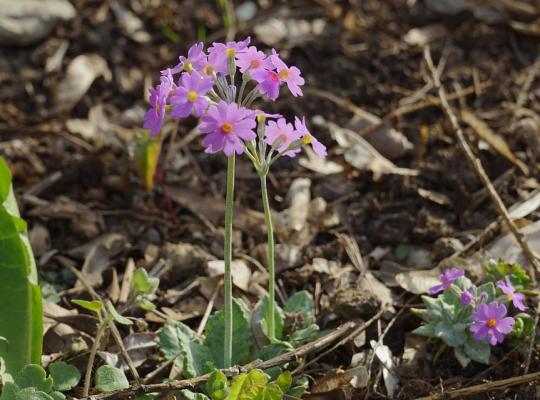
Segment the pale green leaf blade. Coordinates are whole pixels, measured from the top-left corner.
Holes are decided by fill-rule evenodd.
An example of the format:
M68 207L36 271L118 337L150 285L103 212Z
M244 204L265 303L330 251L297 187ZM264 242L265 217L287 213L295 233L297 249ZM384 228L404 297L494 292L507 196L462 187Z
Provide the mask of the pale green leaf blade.
M117 368L107 365L103 365L97 369L95 376L95 388L100 392L110 392L118 390L125 389L129 387L129 383L122 369Z
M81 378L81 374L79 370L75 366L65 363L67 362L60 361L49 364L49 370L50 374L53 379L53 389L60 391L68 391L77 386Z

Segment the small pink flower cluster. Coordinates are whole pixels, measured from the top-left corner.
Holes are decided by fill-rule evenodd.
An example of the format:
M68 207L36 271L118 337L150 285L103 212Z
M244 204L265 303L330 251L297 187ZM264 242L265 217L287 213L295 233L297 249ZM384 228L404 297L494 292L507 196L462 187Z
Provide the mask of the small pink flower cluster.
M250 107L254 100L261 96L274 102L279 96L281 86L286 85L293 96L303 96L301 87L304 83L300 70L294 66L288 66L273 48L271 54L267 55L250 44L250 38L238 42L214 43L205 53L203 43L197 43L190 48L187 55L179 57L179 63L174 67L161 71L160 82L155 88L151 88L149 100L151 107L144 116L144 128L149 129L152 136L159 135L166 116L177 119L192 116L200 119L199 129L205 136L203 143L208 153L224 152L227 156L244 153L247 142L259 139L271 147L271 152L276 151L279 156L285 155L293 157L300 152L303 145L311 145L316 154L323 158L327 155L326 147L315 138L306 127L305 118L295 117L294 125L280 115L270 115ZM245 90L250 82L255 86L244 96ZM242 78L237 80L237 68Z

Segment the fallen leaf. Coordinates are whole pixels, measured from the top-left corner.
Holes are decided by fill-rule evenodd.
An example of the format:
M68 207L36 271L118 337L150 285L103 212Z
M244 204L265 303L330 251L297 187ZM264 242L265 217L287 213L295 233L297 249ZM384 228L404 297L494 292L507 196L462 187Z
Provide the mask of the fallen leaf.
M463 121L471 127L473 131L479 138L487 143L497 152L519 168L525 175L529 175L529 170L527 166L513 154L513 153L503 136L497 134L482 120L477 117L471 112L466 110L462 110L461 115Z
M114 14L119 23L120 27L125 35L137 43L147 43L151 40L151 36L144 28L144 24L134 13L125 7L119 2L112 2L111 7Z
M429 289L439 283L437 277L441 274L441 270L437 267L429 270L416 270L404 272L397 274L395 278L400 287L409 292L415 294L423 294L427 293Z
M396 371L396 367L392 357L392 353L389 347L383 344L379 344L375 341L371 339L370 344L374 351L376 356L379 360L383 366L383 378L388 396L391 398L393 397L399 385L399 378Z
M69 64L64 78L58 85L55 95L56 104L63 110L67 111L74 107L85 94L93 83L95 79L102 76L108 82L112 80L112 75L104 58L96 54L85 54L75 57Z
M247 292L249 288L250 283L252 274L250 269L246 262L242 260L233 260L231 267L232 273L232 277L234 285ZM225 264L223 260L212 260L207 263L207 272L209 277L214 278L212 277L223 276L225 268Z

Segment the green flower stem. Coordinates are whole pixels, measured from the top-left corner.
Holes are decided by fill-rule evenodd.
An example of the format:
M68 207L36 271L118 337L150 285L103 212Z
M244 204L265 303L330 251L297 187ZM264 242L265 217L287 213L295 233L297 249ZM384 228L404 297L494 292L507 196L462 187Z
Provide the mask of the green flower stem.
M268 242L267 247L267 256L269 280L268 293L269 291L269 302L268 313L269 313L267 321L268 327L268 335L271 340L275 339L275 275L274 252L274 245L273 228L271 214L268 197L267 183L266 181L267 173L260 174L261 190L265 222L267 229L267 238Z
M232 296L232 232L233 214L234 192L235 164L235 155L234 153L228 157L227 180L226 199L225 220L225 233L224 256L225 269L224 272L224 318L225 322L224 343L224 367L228 368L232 366L232 335L233 331L232 320L233 309Z

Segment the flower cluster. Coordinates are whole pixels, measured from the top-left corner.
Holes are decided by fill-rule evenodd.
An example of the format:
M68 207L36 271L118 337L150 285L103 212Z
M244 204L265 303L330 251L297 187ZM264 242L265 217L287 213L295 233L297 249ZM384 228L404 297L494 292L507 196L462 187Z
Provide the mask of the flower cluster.
M512 281L514 275L508 275L496 282L488 282L478 286L474 284L466 277L463 269L453 268L441 274L438 278L440 283L428 289L431 296L439 294L437 298L423 296L422 300L426 306L426 310L414 310L426 323L418 328L414 332L420 335L441 339L446 345L454 348L456 357L465 367L471 359L488 364L490 352L490 347L502 343L507 335L514 333L516 325L523 327L523 320L531 318L528 314L520 313L510 316L510 312L514 307L518 312L527 310L525 303L525 295L517 290Z
M248 143L258 139L270 146L270 152L277 152L278 156L285 156L293 157L300 152L303 145L311 145L316 154L322 157L326 156L326 148L307 129L304 118L296 117L293 124L280 115L270 115L251 107L252 103L260 97L274 102L279 96L281 87L287 87L293 96L303 96L301 87L305 82L298 67L287 65L273 48L269 56L250 44L250 37L242 41L222 43L215 43L205 51L202 43L195 44L188 51L187 56L180 56L177 66L161 71L160 83L154 88L150 88L150 109L145 113L144 128L149 129L152 136L158 135L166 118L180 119L192 116L200 119L199 131L205 135L203 142L207 153L214 153L222 151L227 156L244 153Z

